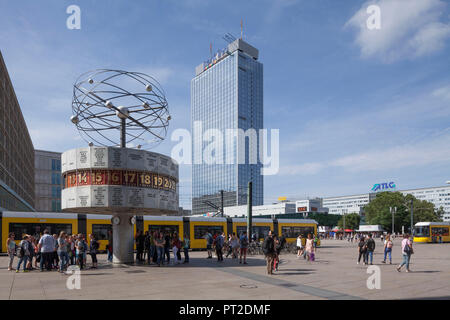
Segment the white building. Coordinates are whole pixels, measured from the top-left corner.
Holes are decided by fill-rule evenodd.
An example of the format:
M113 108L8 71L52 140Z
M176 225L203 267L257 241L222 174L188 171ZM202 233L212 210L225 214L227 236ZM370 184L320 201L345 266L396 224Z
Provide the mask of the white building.
M269 215L281 214L296 213L296 202L282 202L274 204L269 205L253 206L252 209L252 216ZM240 206L224 207L224 216L230 217L234 217L247 216L247 205Z
M323 206L328 208L330 214L347 214L356 213L361 214L364 206L368 204L368 203L375 198L376 194L374 193L369 193L365 194L361 194L357 195L334 197L330 198L323 198Z
M343 213L347 214L356 213L361 214L363 211L363 207L375 198L377 193L368 193L364 194L324 198L322 199L323 207L329 208L329 214L338 214L342 215ZM445 221L450 221L450 186L445 186L441 187L436 187L401 190L397 190L405 195L410 194L420 200L425 200L434 204L436 209L443 207L445 213L443 219Z
M442 206L445 212L443 219L445 221L450 221L450 186L446 186L442 187L438 187L424 188L405 190L400 191L403 195L410 194L416 198L420 200L425 200L430 202L434 204L436 209L438 209Z

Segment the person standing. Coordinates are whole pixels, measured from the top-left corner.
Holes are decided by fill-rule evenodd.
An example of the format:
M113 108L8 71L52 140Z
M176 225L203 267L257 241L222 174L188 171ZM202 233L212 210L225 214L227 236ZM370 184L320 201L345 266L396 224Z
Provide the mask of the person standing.
M376 245L375 242L372 237L372 234L368 233L368 238L366 242L366 249L367 247L366 256L366 263L369 264L369 256L370 258L370 265L374 264L373 263L373 253L375 249Z
M144 259L143 257L144 263L147 258L147 263L150 264L151 262L151 254L150 243L151 233L148 231L146 231L144 237Z
M59 257L60 262L59 263L59 272L62 273L68 263L67 245L66 234L64 231L61 231L58 239L57 240L58 247L57 248L57 253Z
M280 250L281 252L280 245L280 241L276 235L273 235L274 245L275 249L273 265L273 270L278 271L279 256Z
M239 244L240 246L240 258L239 263L242 263L242 256L244 256L244 260L243 264L247 264L246 259L247 251L249 243L249 240L247 236L247 232L245 231L244 231L240 238Z
M98 264L97 255L99 244L94 235L92 234L89 235L90 240L89 247L89 251L91 256L92 262L92 267L90 268L97 269Z
M232 257L233 259L237 259L238 257L239 243L239 239L234 232L232 235L231 243L232 253Z
M172 247L174 258L173 264L179 264L180 262L178 258L178 253L181 247L180 241L178 237L177 233L174 233L172 239Z
M223 261L223 255L222 251L224 242L224 234L221 234L219 233L216 238L215 241L215 248L218 260L218 262Z
M367 248L365 244L365 241L364 237L361 236L359 239L358 248L358 254L359 252L357 264L360 264L361 257L363 257L363 264L366 265L366 254Z
M79 234L78 236L78 240L76 243L76 251L78 259L78 263L80 267L80 271L81 270L84 268L85 256L85 251L86 245L85 247L85 242L84 238L82 234Z
M40 269L41 273L43 270L44 264L49 272L51 269L51 262L55 248L55 243L53 238L49 233L49 232L46 228L44 231L44 235L40 238L38 247L41 253L40 264Z
M305 246L305 251L307 256L307 260L310 261L315 261L315 254L314 241L311 234L308 234L308 235Z
M409 235L408 234L404 234L401 246L402 246L402 252L403 260L401 264L397 267L397 271L400 272L402 267L406 264L406 272L412 272L409 268L411 254L413 254L413 250L412 243L409 239Z
M10 232L6 241L7 247L7 251L9 258L8 271L12 271L15 270L13 267L14 256L16 252L16 244L14 240L15 240L15 234L11 232L11 234Z
M183 245L184 255L184 262L182 263L189 263L189 254L190 240L186 233L185 235L184 233Z
M164 252L166 258L167 256L167 264L171 263L170 262L170 254L171 238L168 232L166 232L165 235L164 240L165 238Z
M157 263L159 267L163 264L164 264L164 253L165 247L164 249L165 243L165 241L163 233L159 233L159 237L155 239L155 245L157 253Z
M26 270L27 261L30 255L30 245L28 240L29 236L28 235L24 235L23 240L20 242L18 251L17 253L19 260L16 271L17 274L20 270L20 266L23 261L23 272L28 272L27 268Z
M266 258L267 264L267 273L271 275L273 274L273 264L275 252L275 248L274 241L272 234L272 233L271 229L268 234L263 243L263 244L262 248Z
M208 255L207 259L212 259L212 253L213 237L209 230L205 235L206 243L206 247Z
M108 237L107 254L107 261L112 262L113 260L113 237L112 230L108 230Z
M53 251L51 262L52 260L52 269L58 269L59 264L58 249L58 236L57 234L53 234L54 246L54 253Z
M299 259L302 255L303 251L302 238L301 234L299 234L296 241L297 251L297 256Z
M136 249L137 253L136 255L136 259L138 262L142 262L143 261L144 243L145 239L144 236L140 230L137 230L136 235Z
M390 234L387 234L384 243L384 259L382 262L382 263L386 263L386 258L388 254L389 256L390 264L392 264L392 251L393 243L391 239L390 238Z

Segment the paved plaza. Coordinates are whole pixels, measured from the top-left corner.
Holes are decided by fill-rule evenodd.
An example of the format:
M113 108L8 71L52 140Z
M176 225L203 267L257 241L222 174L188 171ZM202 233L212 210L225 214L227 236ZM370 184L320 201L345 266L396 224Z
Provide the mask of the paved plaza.
M154 265L113 266L106 262L106 255L99 255L99 268L81 272L81 289L67 290L66 281L69 276L55 272L42 272L17 273L7 270L8 257L0 256L0 299L161 299L176 300L185 299L208 300L221 298L225 300L244 299L274 299L278 300L297 299L450 299L450 244L414 244L415 253L412 257L411 273L397 272L395 266L401 261L400 240L395 240L393 251L393 265L382 264L382 245L380 240L376 239L377 246L374 257L374 265L379 266L381 271L381 289L367 289L367 279L372 275L367 273L367 266L356 265L357 253L356 244L338 240L323 240L322 245L317 252L315 262L308 262L303 259L298 259L295 254L284 254L281 258L280 270L271 276L267 275L264 256L253 256L248 258L248 265L239 264L236 259L226 258L224 262L219 262L215 259L206 259L206 252L190 252L190 263L171 266L158 267Z

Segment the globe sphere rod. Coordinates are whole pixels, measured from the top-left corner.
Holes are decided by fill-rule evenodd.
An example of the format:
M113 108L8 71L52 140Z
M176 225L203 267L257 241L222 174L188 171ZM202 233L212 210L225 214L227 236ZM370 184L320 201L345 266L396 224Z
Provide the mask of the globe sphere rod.
M126 148L126 119L121 119L121 148Z

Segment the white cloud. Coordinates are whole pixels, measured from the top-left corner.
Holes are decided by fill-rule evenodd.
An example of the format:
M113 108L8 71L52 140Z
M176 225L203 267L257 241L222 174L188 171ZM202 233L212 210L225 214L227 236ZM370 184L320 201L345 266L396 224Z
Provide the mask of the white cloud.
M445 101L450 101L450 85L448 85L437 89L433 91L432 95L439 98L443 99Z
M450 161L450 132L446 128L441 135L435 135L430 139L425 139L414 144L405 144L383 149L373 150L352 154L330 161L306 163L298 165L282 167L279 174L286 175L291 175L295 174L304 175L316 174L325 169L330 168L340 168L346 171L351 172L384 171L409 167L417 167Z
M307 163L303 164L286 166L282 166L280 170L280 175L312 175L316 174L321 171L324 167L324 165L320 163L314 162L310 163Z
M447 21L443 23L439 21L442 12L446 5L442 0L376 0L374 1L366 2L362 7L345 25L357 29L357 33L355 43L360 47L362 57L367 58L375 57L385 62L392 62L404 58L412 59L418 57L431 54L442 49L445 45L446 40L450 37L450 25ZM381 28L372 30L367 29L366 22L370 15L366 13L367 7L373 4L379 6L381 11Z

